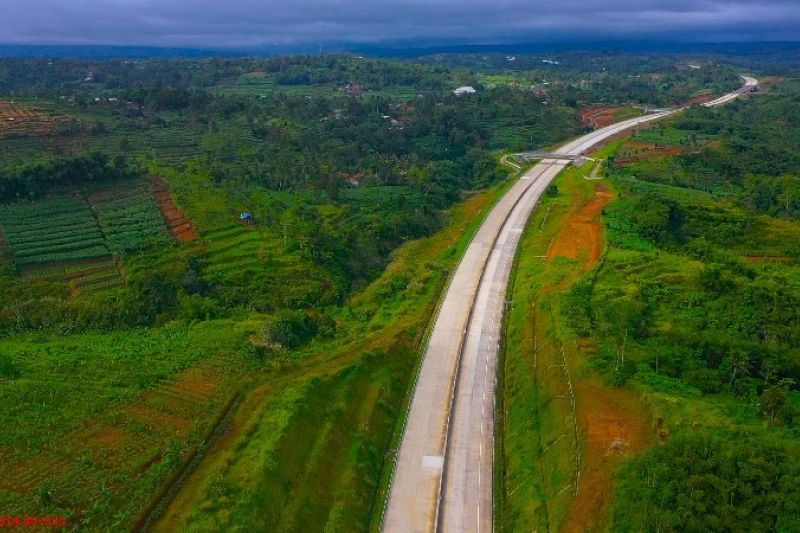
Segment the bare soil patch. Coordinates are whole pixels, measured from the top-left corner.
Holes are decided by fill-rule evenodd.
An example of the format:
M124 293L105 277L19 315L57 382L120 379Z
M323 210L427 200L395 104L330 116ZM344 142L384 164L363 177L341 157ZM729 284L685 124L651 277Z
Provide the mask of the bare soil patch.
M582 123L592 128L597 129L610 125L618 121L617 114L624 107L593 106L580 109L580 118Z
M577 407L579 424L585 444L582 456L583 466L577 495L571 503L565 530L578 532L601 530L611 497L614 468L627 457L643 451L654 442L654 428L648 411L634 391L606 386L593 377L576 382Z
M647 143L639 141L628 141L624 146L614 161L618 164L624 165L654 158L679 155L690 151L684 147L673 145L658 145L655 143Z
M162 177L152 178L154 196L158 203L165 220L174 237L179 241L183 242L187 242L195 240L197 236L196 230L190 220L177 206L171 196L167 186Z
M596 264L602 254L602 226L600 222L600 215L603 209L612 199L613 195L606 185L601 183L596 186L595 196L582 206L574 206L566 224L562 229L554 242L547 256L547 261L551 261L556 257L564 257L584 260L587 269Z

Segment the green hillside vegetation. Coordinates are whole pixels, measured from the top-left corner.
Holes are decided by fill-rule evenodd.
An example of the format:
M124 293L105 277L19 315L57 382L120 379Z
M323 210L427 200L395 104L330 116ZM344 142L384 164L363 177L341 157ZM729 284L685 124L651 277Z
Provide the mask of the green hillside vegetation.
M582 205L595 185L567 171L560 176L527 227L515 268L504 347L502 414L497 510L499 527L507 531L591 527L612 531L666 531L797 530L800 518L797 502L800 407L800 305L800 222L798 215L800 164L795 115L786 111L796 106L800 85L786 81L766 92L715 110L699 107L605 148L603 175L619 196L602 210L606 247L599 264L581 276L581 262L564 258L545 261L541 257L570 222L569 205ZM608 421L611 435L625 435L626 417L641 411L641 418L618 457L609 449L598 449L614 489L607 494L590 494L598 467L591 464L592 435ZM591 406L604 403L603 395L613 395L615 409L594 413ZM583 392L582 384L601 381L604 387ZM577 409L568 400L575 390Z
M505 188L506 182L455 207L444 230L428 239L409 242L398 251L384 273L340 307L327 308L327 314L288 309L267 315L240 310L230 318L213 318L222 308L213 298L183 291L175 303L181 317L160 327L67 335L29 332L0 342L4 381L0 399L5 404L21 399L4 417L16 430L6 434L0 448L17 451L7 458L15 471L26 471L25 478L9 477L0 494L10 512L28 512L32 494L40 494L34 506L37 512L63 514L86 527L134 523L160 487L201 443L230 400L239 394L243 405L236 410L237 446L214 458L228 465L221 473L192 480L179 498L199 497L187 506L186 526L223 527L231 523L265 527L261 496L288 502L268 518L278 529L338 527L362 529L374 521L379 488L386 486L386 454L428 319L445 280L489 203ZM154 268L148 252L128 258L132 279L140 275L137 269ZM160 295L151 283L142 298L157 310ZM234 235L259 235L259 229L238 225ZM55 387L50 375L70 374ZM305 511L313 500L317 513ZM204 280L193 277L193 282L203 286ZM318 422L326 419L324 432Z
M19 267L39 263L109 256L109 251L101 231L92 213L90 205L84 198L67 196L48 201L43 201L33 205L7 205L0 208L0 225L5 241L13 256L14 263Z
M0 96L30 111L68 117L61 130L0 138L0 423L9 429L0 439L0 511L11 514L66 515L77 530L129 529L138 524L164 529L374 530L378 527L395 447L419 353L442 288L479 221L510 181L496 160L501 150L550 146L583 132L576 108L600 99L625 104L649 97L670 101L678 71L674 59L666 77L644 76L626 92L625 73L614 73L611 93L600 78L583 85L581 67L557 77L545 98L523 86L483 86L472 68L328 55L319 57L143 60L0 59ZM734 70L722 67L687 76L688 92L737 84ZM192 238L182 242L170 235L169 210L191 221ZM763 212L774 235L789 236L793 228ZM460 99L451 89L473 83L479 93ZM352 82L364 85L362 96L339 90ZM769 357L788 354L780 336ZM736 217L749 207L736 204L724 216ZM737 285L745 274L728 266ZM637 179L643 187L663 187Z
M698 134L714 133L722 145L704 149L701 153L661 158L626 166L610 165L608 173L622 197L606 209L609 249L600 268L572 288L565 319L580 336L590 337L597 346L589 364L611 384L632 386L641 391L656 418L664 423L660 433L663 444L631 461L619 472L610 528L616 531L665 530L796 529L800 516L795 493L799 478L796 466L800 370L798 312L800 300L800 222L796 221L794 207L800 199L793 190L799 172L796 131L780 127L790 117L782 110L798 97L798 85L789 83L766 95L749 98L721 110L694 109L676 120L675 126ZM758 150L769 146L771 158Z

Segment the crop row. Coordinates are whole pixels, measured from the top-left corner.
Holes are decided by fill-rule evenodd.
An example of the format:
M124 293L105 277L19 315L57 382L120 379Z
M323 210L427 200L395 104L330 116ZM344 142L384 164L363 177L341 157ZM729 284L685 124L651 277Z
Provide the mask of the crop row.
M94 239L75 242L70 242L54 245L40 245L32 242L31 246L20 248L21 247L14 248L14 257L28 257L42 253L57 252L64 252L103 245L105 241L102 236Z
M37 246L45 244L50 245L57 245L72 242L76 242L94 239L103 236L96 224L94 227L88 227L72 232L61 232L53 234L41 233L30 233L22 235L11 233L8 239L9 244L16 249L32 246Z
M39 233L48 234L55 232L79 230L88 226L97 225L91 213L88 210L83 213L76 213L68 217L67 216L50 219L8 220L0 220L0 224L8 231L19 235Z
M152 244L166 244L169 240L169 235L161 213L156 204L148 183L141 182L130 187L126 190L119 190L116 197L107 202L103 201L105 192L101 196L94 195L93 200L101 226L106 236L110 249L115 252L121 252L137 250Z
M0 217L4 217L7 213L9 217L17 217L30 218L74 211L87 208L87 203L83 199L70 196L66 196L32 203L12 204L5 205L0 208Z
M0 217L0 223L9 226L34 229L39 228L51 228L69 225L74 225L92 218L92 214L85 205L78 211L74 211L55 214L44 216L37 216L27 217L19 215L7 216Z
M96 220L92 217L90 213L86 213L82 219L77 219L64 223L57 223L49 224L46 222L37 222L21 224L7 223L0 222L3 227L21 237L28 235L46 235L64 233L79 232L88 228L97 227Z
M81 284L91 282L104 281L108 279L120 279L119 272L114 268L110 268L103 270L99 270L95 272L88 272L85 274L71 278Z
M136 204L144 204L152 201L152 193L149 191L138 191L134 192L126 191L120 191L112 195L107 196L103 195L93 195L92 202L96 209L99 210L122 208ZM124 197L119 197L128 194Z
M45 231L49 233L63 231L73 231L82 227L96 225L94 217L88 212L73 215L70 220L65 217L52 219L35 219L28 221L20 221L16 220L0 221L3 226L11 229L18 234L22 234L29 232Z
M99 213L99 218L110 221L121 220L130 220L135 221L142 220L157 219L161 218L161 214L154 205L140 204L142 205L121 207L112 209L102 210Z
M140 234L122 234L108 239L108 245L111 250L116 253L122 252L139 250L147 246L157 244L166 244L170 242L168 237L164 234L143 236Z
M94 271L110 272L116 270L112 262L99 260L95 262L72 265L61 265L25 271L21 274L27 278L39 279L54 278L82 278L85 272Z
M80 196L66 195L59 196L45 198L35 202L26 202L15 204L9 204L3 207L6 209L17 209L24 210L32 208L30 207L43 209L51 206L54 207L78 204L83 204L85 203Z
M108 248L104 245L90 248L85 248L68 252L48 253L44 253L34 256L26 257L15 259L16 265L22 266L41 263L80 259L85 259L108 256Z
M116 277L118 278L109 279L101 281L92 282L82 286L82 290L92 292L100 290L119 286L124 284L122 278Z

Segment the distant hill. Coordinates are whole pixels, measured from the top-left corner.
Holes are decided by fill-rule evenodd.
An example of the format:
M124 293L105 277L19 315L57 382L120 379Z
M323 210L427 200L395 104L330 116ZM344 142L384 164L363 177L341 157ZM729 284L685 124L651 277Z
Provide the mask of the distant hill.
M74 58L139 58L162 57L200 57L234 55L245 55L240 51L185 48L175 48L132 46L63 45L28 45L0 44L0 57L54 57L63 58L67 57Z
M614 41L599 40L595 41L572 41L529 43L435 45L419 47L398 45L394 46L380 45L354 47L352 51L365 54L389 57L419 57L437 54L459 54L500 53L529 54L574 51L608 51L658 53L712 53L735 55L784 51L791 53L800 53L800 42L742 42L698 43L667 41Z
M114 45L32 45L0 44L0 57L123 58L258 56L271 56L283 54L304 54L315 55L320 51L353 53L373 56L414 58L440 54L531 54L576 51L609 51L643 53L694 53L717 54L731 56L770 57L767 61L774 62L777 56L787 61L796 61L800 56L800 42L746 42L694 43L659 40L647 41L636 40L620 41L597 40L593 41L570 41L555 42L486 44L444 44L431 41L418 41L413 44L402 42L384 42L371 45L360 43L345 42L313 44L300 44L287 46L267 45L237 48L184 48Z

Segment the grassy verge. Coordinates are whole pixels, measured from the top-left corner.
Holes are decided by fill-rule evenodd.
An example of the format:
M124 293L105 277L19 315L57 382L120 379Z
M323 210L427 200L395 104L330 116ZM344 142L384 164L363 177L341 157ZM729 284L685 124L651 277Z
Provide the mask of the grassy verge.
M431 317L447 279L484 214L512 182L508 180L489 190L475 195L452 210L448 227L430 238L409 243L398 250L383 275L354 297L337 316L337 334L334 339L317 341L297 354L269 362L272 370L257 382L232 418L228 434L189 477L155 529L208 529L233 525L281 531L308 530L361 530L376 526L383 511L375 502L382 502L390 476L396 437L408 399L407 393Z
M606 182L586 179L593 167L591 162L581 168L569 168L558 177L532 217L524 234L512 276L511 305L506 318L501 367L500 425L498 429L497 510L497 529L511 531L597 528L605 518L611 473L621 462L619 457L607 458L607 447L615 441L625 442L626 453L639 451L648 445L647 413L638 407L636 394L606 389L590 372L587 363L593 345L578 338L568 318L572 286L585 276L593 277L602 261L605 244L600 221L603 206L615 196ZM596 154L602 158L616 149L617 141Z
M588 198L594 187L593 183L582 179L581 174L584 169L569 168L556 179L529 221L517 255L509 291L512 303L507 311L501 370L501 423L499 429L500 457L497 524L500 530L550 530L559 522L571 494L561 492L563 487L569 485L574 467L574 433L565 422L570 419L568 404L552 399L558 394L559 379L541 380L542 367L550 364L554 354L553 343L559 343L555 331L551 329L552 297L548 296L575 270L577 274L581 272L578 261L546 262L545 257L563 227L575 203ZM566 444L552 447L556 441Z

